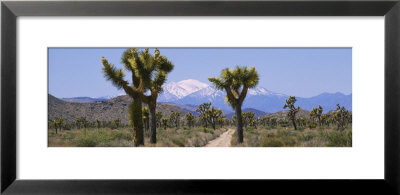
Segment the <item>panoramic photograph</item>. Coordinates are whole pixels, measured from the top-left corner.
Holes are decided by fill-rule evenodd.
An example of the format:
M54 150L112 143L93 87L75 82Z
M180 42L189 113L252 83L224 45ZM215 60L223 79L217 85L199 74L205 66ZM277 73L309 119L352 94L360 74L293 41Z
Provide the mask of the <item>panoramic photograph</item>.
M48 147L352 147L352 48L347 48L48 48Z

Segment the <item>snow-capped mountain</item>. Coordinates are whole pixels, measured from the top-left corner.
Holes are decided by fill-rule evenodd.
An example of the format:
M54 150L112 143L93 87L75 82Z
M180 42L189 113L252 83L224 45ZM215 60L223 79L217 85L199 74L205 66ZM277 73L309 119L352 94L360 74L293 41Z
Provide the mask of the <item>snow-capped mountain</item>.
M192 79L186 80L176 83L169 83L165 85L164 91L161 95L158 101L161 102L169 102L181 105L199 105L206 102L211 102L214 106L224 110L233 110L225 101L226 92L218 90L211 86ZM254 108L262 111L271 113L283 110L283 106L288 95L273 92L261 87L257 87L253 89L249 89L245 100L242 107L245 108ZM352 95L345 95L341 93L324 93L317 96L306 98L297 97L298 100L296 105L298 105L304 109L309 110L320 105L324 107L324 111L327 111L335 109L337 103L344 106L351 111L352 107Z
M186 79L188 80L183 80L179 82L173 82L167 83L163 85L163 91L159 96L158 101L163 102L171 102L182 98L188 95L207 87L209 87L210 86L206 84L192 79Z
M231 107L225 102L225 98L226 94L225 91L215 89L214 87L196 80L190 79L189 79L178 82L172 82L166 83L163 87L163 91L159 96L157 101L161 103L170 103L178 105L195 107L203 103L211 102L213 106L226 111L233 111ZM245 100L241 108L253 108L264 112L271 113L283 110L283 106L288 95L273 92L261 87L255 87L257 88L249 89ZM335 104L339 104L349 110L352 110L352 94L348 95L345 95L341 93L321 93L323 94L308 98L296 97L297 99L296 106L300 106L302 109L309 110L320 105L324 108L324 113L337 108ZM83 97L79 97L77 98L62 98L66 101L83 103L84 102L89 102L108 100L110 97L91 98Z

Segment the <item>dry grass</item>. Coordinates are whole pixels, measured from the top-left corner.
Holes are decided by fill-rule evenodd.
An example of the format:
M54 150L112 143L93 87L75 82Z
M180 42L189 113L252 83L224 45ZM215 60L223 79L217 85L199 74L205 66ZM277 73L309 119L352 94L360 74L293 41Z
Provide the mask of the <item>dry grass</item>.
M350 124L344 131L339 131L334 128L330 127L311 129L295 130L290 127L279 127L271 129L261 128L253 129L255 128L249 128L244 131L244 140L242 144L238 144L237 140L237 136L236 131L233 136L231 142L232 146L241 147L352 147L352 129Z
M131 130L127 128L113 129L104 128L98 129L94 128L90 128L86 130L82 129L64 130L55 135L55 130L52 129L48 131L48 146L51 147L131 147L133 146ZM210 141L214 139L227 130L226 128L221 128L214 130L200 127L190 128L192 129L186 128L175 129L177 128L157 129L157 144L149 144L149 132L145 132L145 146L154 147L200 147L205 145Z

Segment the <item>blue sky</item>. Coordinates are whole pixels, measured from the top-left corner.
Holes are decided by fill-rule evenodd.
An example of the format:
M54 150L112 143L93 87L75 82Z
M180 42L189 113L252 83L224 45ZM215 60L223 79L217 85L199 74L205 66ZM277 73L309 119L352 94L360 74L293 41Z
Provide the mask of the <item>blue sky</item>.
M175 65L174 69L168 76L167 82L176 82L187 79L194 79L209 84L207 77L220 75L222 69L228 67L232 68L237 65L244 66L255 66L260 76L259 86L275 92L302 97L311 97L326 92L332 93L339 92L346 94L350 94L352 90L352 48L160 48L161 54L166 56ZM76 97L81 96L96 97L120 94L124 92L116 89L109 81L105 80L102 71L101 56L107 57L108 61L121 69L124 65L120 63L122 54L125 48L49 48L49 93L57 97Z

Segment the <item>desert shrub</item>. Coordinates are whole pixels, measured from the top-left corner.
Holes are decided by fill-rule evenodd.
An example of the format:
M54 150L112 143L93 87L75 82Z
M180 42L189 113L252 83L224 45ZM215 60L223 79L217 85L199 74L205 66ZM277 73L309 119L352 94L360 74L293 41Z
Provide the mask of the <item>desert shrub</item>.
M285 147L289 147L297 145L296 144L296 139L293 137L282 137L280 138L284 144Z
M328 142L327 146L334 147L352 146L352 133L350 132L338 132L332 131L334 132L330 132L328 135L329 142Z
M284 144L280 138L274 137L264 137L261 141L261 146L264 147L283 147L284 145Z
M301 126L297 127L297 130L302 131L306 130L305 129L305 127L304 126Z
M312 133L307 133L309 134L302 134L298 136L299 141L310 141L316 137L316 135Z
M295 144L297 143L295 138L294 137L290 137L287 136L283 137L263 137L263 140L262 138L260 146L265 147L289 147L297 145Z
M313 121L311 123L310 121L307 125L308 128L313 129L317 127L317 123Z
M179 136L180 137L175 137L170 140L176 145L180 147L184 147L185 145L185 139L183 137Z
M75 134L71 133L67 133L63 135L63 138L67 140L72 140L77 136Z
M117 129L117 123L116 125L113 121L110 126L111 129L114 130L112 129Z
M126 133L119 131L112 131L111 134L111 139L114 140L116 139L131 140L133 139L132 135L130 133Z
M284 130L278 130L277 132L277 136L280 137L292 136L296 136L298 134L294 131Z
M203 132L205 133L209 133L214 134L214 131L210 129L206 128L203 128Z
M85 136L87 137L82 136L78 138L76 143L78 147L94 147L99 143L97 139L95 137L91 136Z

